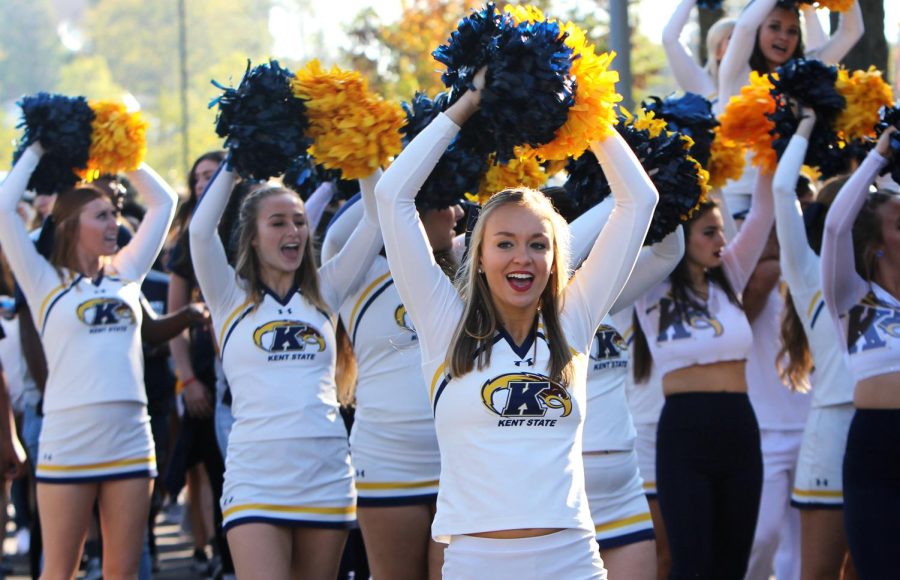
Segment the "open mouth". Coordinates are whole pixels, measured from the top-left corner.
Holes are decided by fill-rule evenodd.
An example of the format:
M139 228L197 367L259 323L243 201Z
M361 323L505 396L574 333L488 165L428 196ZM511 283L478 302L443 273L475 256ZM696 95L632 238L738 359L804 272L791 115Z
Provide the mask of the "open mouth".
M280 249L281 253L286 259L291 260L295 260L299 258L300 254L300 245L296 243L282 245Z
M514 272L507 275L506 278L510 286L517 292L526 292L531 288L534 282L534 277L532 274L525 272Z
M787 56L788 51L787 48L780 45L772 45L772 50L779 54L783 56Z

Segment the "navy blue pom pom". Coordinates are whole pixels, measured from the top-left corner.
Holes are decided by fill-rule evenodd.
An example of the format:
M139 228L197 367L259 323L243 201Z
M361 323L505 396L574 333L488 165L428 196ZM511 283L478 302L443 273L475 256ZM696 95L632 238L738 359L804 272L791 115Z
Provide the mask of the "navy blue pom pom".
M91 124L95 116L84 97L69 97L44 93L25 97L18 103L22 110L22 120L17 128L24 128L24 134L14 155L14 161L17 161L26 148L38 140L45 152L29 181L28 188L42 194L62 193L76 184L80 179L74 170L86 168L91 141Z
M653 96L648 101L644 101L642 105L645 110L654 112L656 117L663 119L667 122L667 129L689 136L695 142L689 153L703 166L707 166L710 156L710 151L714 136L714 130L718 123L713 113L711 101L699 95L692 93L685 93L682 97L669 96L664 99Z
M465 145L460 137L457 137L444 153L416 196L416 204L421 209L440 209L461 203L466 193L474 193L478 191L479 183L488 169L487 155L480 153ZM402 104L407 116L407 122L402 130L404 145L408 145L438 114L447 108L449 101L447 93L439 93L433 100L421 93L417 93L412 102Z
M697 165L692 162L681 138L677 133L664 133L652 138L647 130L639 130L621 119L616 128L634 152L659 192L660 197L644 245L650 245L658 242L674 231L700 200L702 191L697 174ZM564 187L586 209L602 201L611 193L607 179L595 157L590 151L586 151L578 160L570 161L567 167L569 178Z
M723 0L698 0L697 4L698 8L712 11L720 10L723 3Z
M273 60L266 64L259 65L251 69L248 60L248 67L238 88L227 88L215 82L213 84L224 91L222 95L212 101L209 106L219 105L215 132L225 139L225 146L229 151L229 167L246 179L266 180L284 172L295 158L305 153L311 141L305 134L308 126L303 101L292 94L290 83L293 74Z
M899 130L891 135L890 144L893 155L891 161L888 165L882 172L882 174L890 173L892 178L895 182L900 183L900 106L882 107L880 112L881 120L876 127L876 133L880 137L884 130L892 126Z
M476 73L487 64L496 48L497 40L502 29L510 25L509 20L499 13L494 3L489 3L483 8L460 20L456 31L452 33L446 44L437 48L432 54L435 59L446 66L446 71L442 74L441 79L445 86L452 89L454 100L466 90L473 88L473 80Z
M361 191L357 180L346 180L342 178L341 171L336 169L327 169L320 164L316 164L315 159L306 152L293 160L288 168L284 173L282 180L285 186L297 192L305 202L321 184L331 181L337 189L333 198L341 200L348 200Z

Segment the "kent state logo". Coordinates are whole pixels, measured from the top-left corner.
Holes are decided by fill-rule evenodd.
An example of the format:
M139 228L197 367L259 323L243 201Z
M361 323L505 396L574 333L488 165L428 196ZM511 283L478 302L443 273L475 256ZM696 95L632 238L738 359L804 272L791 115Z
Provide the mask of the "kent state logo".
M863 351L887 347L889 338L900 338L900 311L878 302L875 296L871 294L862 303L855 306L848 311L848 353L853 354Z
M125 326L135 324L135 318L134 313L127 303L120 299L107 297L90 299L80 304L76 310L77 317L85 324L92 327L92 332L119 325Z
M608 325L601 325L595 335L595 340L591 343L590 357L593 362L593 370L601 370L611 368L618 368L627 366L627 362L623 360L622 353L628 348L626 342L616 329Z
M508 373L487 381L482 388L482 402L489 411L502 417L497 426L555 426L556 420L569 415L572 410L572 399L564 387L551 381L545 376L529 373Z
M703 330L712 329L715 337L721 336L724 330L722 323L717 319L700 310L692 310L687 313L687 322L683 320L674 302L668 298L664 298L659 302L660 314L659 325L660 331L657 338L658 342L688 338L692 335L690 330Z
M256 346L266 352L270 353L269 360L295 360L312 358L316 353L324 351L326 344L323 335L316 329L305 322L285 320L268 322L254 330L253 339Z
M403 332L399 339L392 339L392 342L402 342L402 346L409 346L417 342L417 336L415 328L404 305L400 304L395 310L394 317L397 326L401 328Z

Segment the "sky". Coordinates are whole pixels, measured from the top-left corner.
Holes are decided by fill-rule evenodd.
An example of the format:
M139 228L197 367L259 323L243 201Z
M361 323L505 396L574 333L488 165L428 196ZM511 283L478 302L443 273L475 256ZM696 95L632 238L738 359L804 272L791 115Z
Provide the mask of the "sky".
M276 39L275 55L301 59L305 57L304 45L309 45L311 40L308 35L321 28L330 43L341 44L345 39L342 30L365 7L372 6L384 21L390 21L399 17L402 0L310 0L309 4L314 14L299 15L277 10L273 11L270 21L270 27ZM640 0L636 8L641 30L651 40L660 42L662 30L676 0ZM885 33L890 43L900 42L900 0L885 0ZM606 5L606 0L556 0L556 4L562 7L578 6L586 9L599 4ZM827 21L827 11L820 11L820 17ZM743 4L729 0L729 4Z

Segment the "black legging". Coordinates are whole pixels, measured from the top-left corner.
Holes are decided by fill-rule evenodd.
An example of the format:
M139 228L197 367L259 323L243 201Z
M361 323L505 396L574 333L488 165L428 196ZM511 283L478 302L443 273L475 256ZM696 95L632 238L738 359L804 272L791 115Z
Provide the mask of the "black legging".
M759 508L763 475L758 423L746 393L698 393L667 395L658 425L657 444L657 483L658 499L669 541L671 557L670 579L687 579L743 580L751 550Z
M844 518L850 552L860 580L877 580L897 578L897 550L900 546L900 410L880 410L858 409L851 421L843 467L844 503Z

